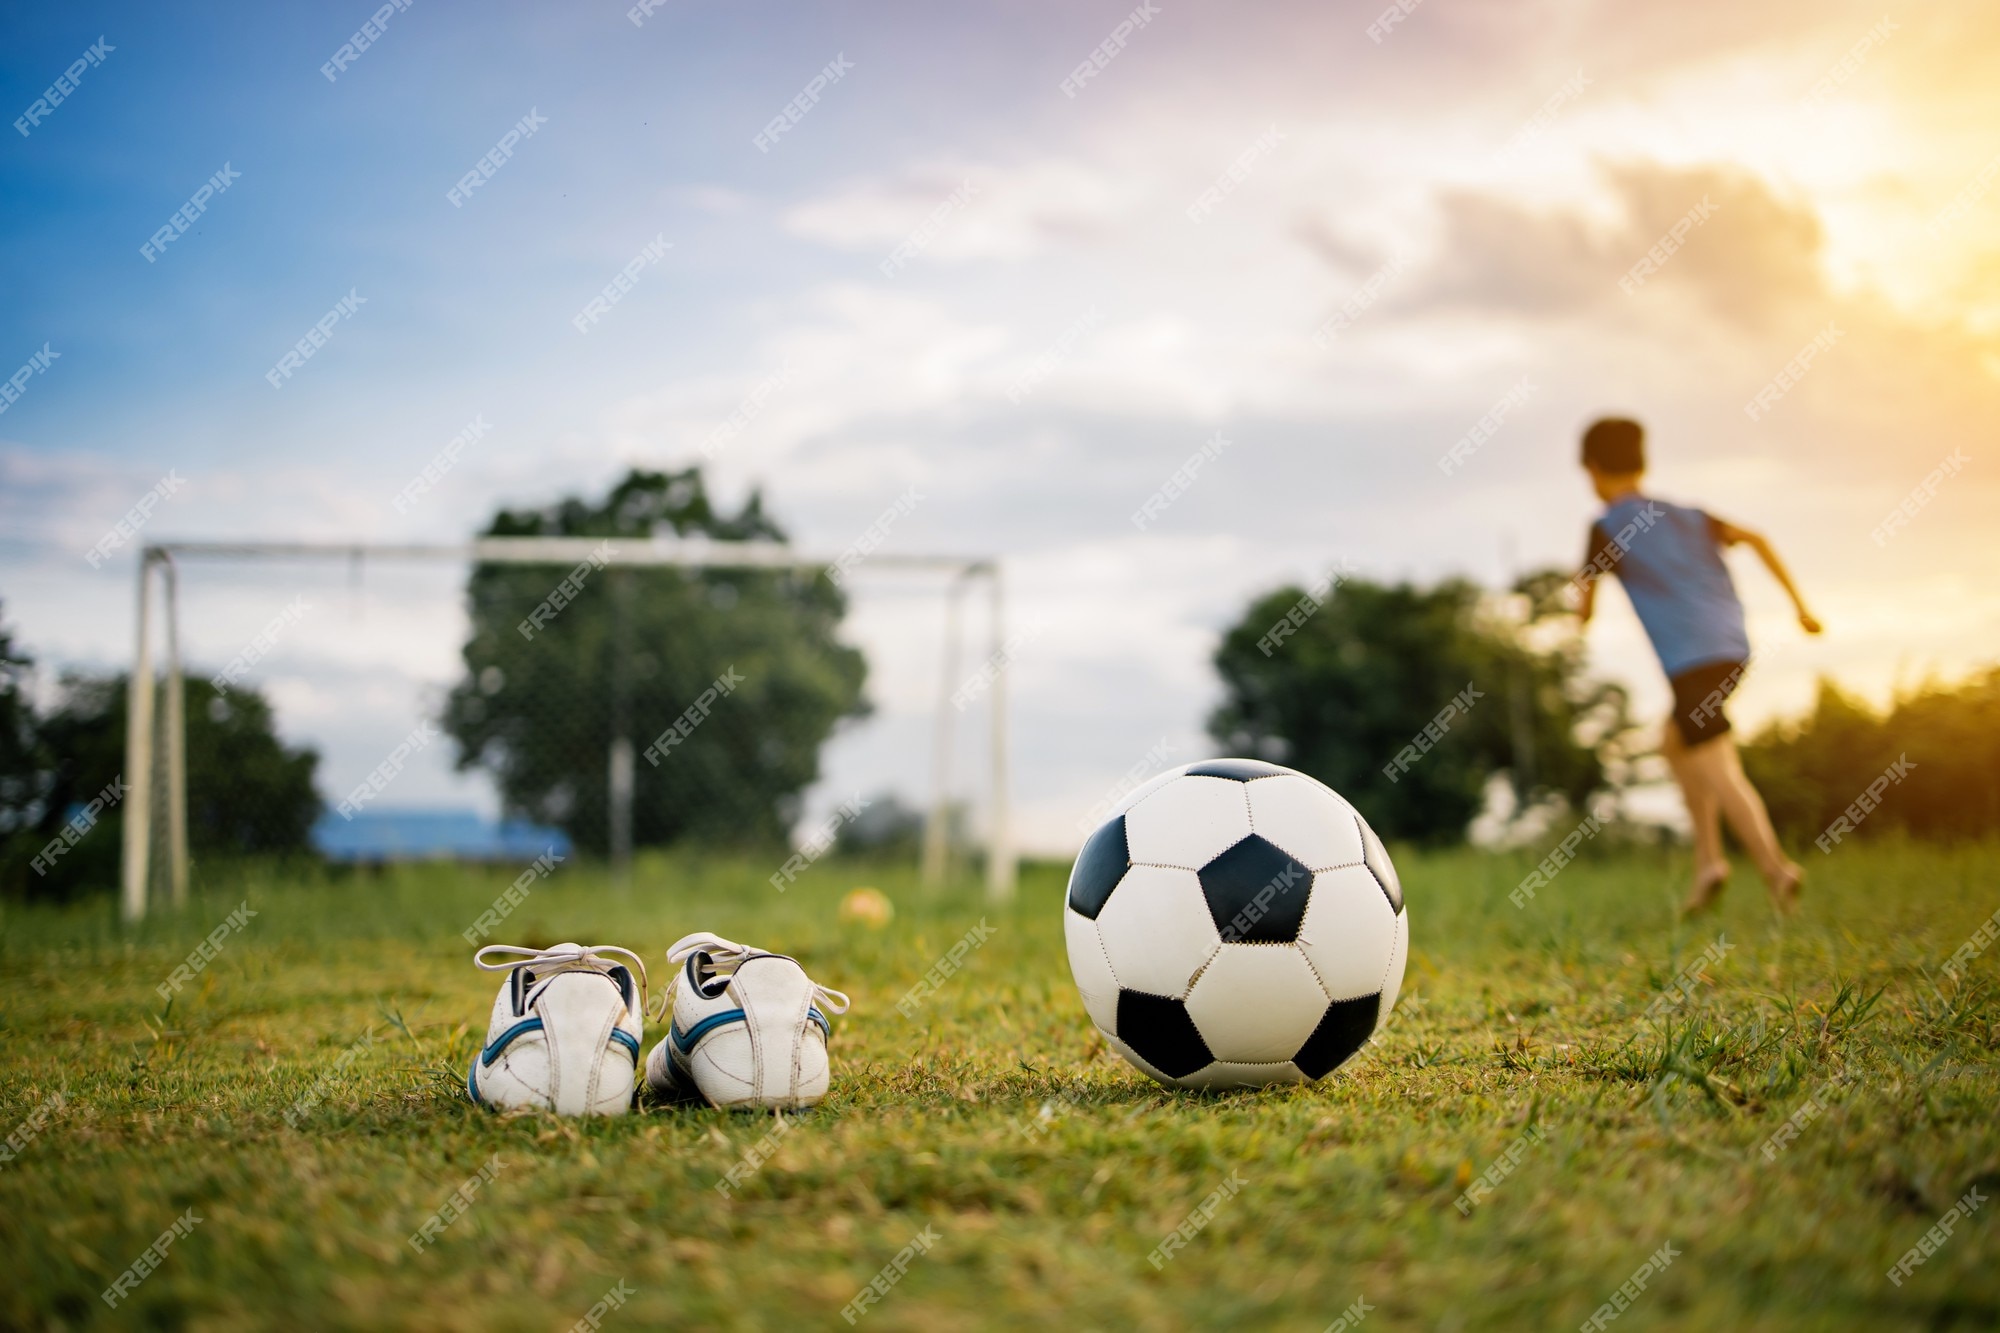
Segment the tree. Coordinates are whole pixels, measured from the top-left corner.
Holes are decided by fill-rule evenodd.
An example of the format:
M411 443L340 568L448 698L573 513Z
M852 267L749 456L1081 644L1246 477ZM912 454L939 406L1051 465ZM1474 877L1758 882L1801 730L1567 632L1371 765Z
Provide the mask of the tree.
M463 651L465 674L448 699L443 727L458 742L458 767L490 770L509 809L563 827L579 845L602 851L609 846L608 750L614 737L628 737L640 755L634 767L633 842L660 845L685 837L728 843L780 843L798 816L802 791L818 777L819 749L841 721L865 713L863 656L835 638L846 604L841 591L817 571L593 568L587 563L574 570L481 564L470 576L471 632ZM550 535L642 542L657 536L784 540L754 492L734 517L713 507L698 468L668 473L634 470L598 504L572 497L540 510L501 510L486 530L492 536ZM662 749L653 746L678 720L688 733ZM726 693L703 694L734 673ZM566 576L575 593L550 593Z
M1523 805L1555 795L1577 806L1608 785L1606 763L1628 726L1622 689L1582 680L1582 640L1554 600L1561 575L1544 573L1520 581L1512 597L1497 605L1471 583L1453 579L1431 588L1348 579L1321 597L1291 586L1260 596L1222 640L1215 657L1225 697L1211 717L1208 730L1226 749L1289 763L1347 795L1383 835L1436 842L1458 838L1481 807L1489 776L1506 769Z
M1897 698L1886 713L1878 712L1822 679L1813 710L1802 718L1771 724L1744 745L1742 762L1765 799L1776 829L1801 843L1824 837L1844 813L1857 836L1871 837L1895 831L1926 839L1953 840L1990 836L2000 825L2000 667L1992 667L1956 685L1931 684ZM1879 779L1883 786L1862 800Z
M45 807L48 767L46 752L39 735L38 721L28 688L33 672L33 658L13 645L11 632L0 623L0 844L17 832L36 826Z
M313 782L319 756L312 749L287 747L275 734L270 706L259 691L238 686L223 696L209 680L191 674L184 681L188 835L190 860L227 855L289 855L308 851L310 828L322 806ZM109 788L119 791L124 777L128 676L72 673L61 679L57 707L38 723L40 765L33 777L44 792L34 824L8 839L0 851L0 881L11 894L60 898L117 885L123 820L122 800L109 806L67 850L38 869L34 861L88 803Z

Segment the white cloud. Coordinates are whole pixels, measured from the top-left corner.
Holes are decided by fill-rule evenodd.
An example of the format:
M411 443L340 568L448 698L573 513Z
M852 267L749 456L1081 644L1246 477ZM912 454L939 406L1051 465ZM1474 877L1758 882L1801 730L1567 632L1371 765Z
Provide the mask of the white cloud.
M798 237L840 249L888 252L924 225L935 211L961 191L967 196L964 206L942 216L934 236L918 255L919 262L950 263L978 260L1023 260L1103 240L1131 219L1140 199L1128 179L1081 161L1038 155L1003 164L945 159L913 164L897 175L862 177L791 207L784 216L785 228Z

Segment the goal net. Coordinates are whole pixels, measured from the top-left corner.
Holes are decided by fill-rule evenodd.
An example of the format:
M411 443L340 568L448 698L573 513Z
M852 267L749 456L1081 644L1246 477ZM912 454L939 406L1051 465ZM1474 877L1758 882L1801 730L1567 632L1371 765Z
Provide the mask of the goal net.
M185 900L191 863L305 837L313 857L352 863L453 859L531 862L551 846L607 865L616 881L628 879L635 850L686 844L780 851L772 879L780 884L836 843L919 858L925 882L945 883L978 853L991 896L1011 895L1000 568L994 560L881 554L844 566L775 543L495 536L461 544L173 543L147 548L140 562L137 638L128 705L122 905L129 920L157 896Z

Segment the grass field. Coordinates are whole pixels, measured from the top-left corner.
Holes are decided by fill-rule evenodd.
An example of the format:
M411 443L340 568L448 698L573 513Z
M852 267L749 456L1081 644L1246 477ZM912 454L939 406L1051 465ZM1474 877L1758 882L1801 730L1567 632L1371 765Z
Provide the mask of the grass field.
M571 868L538 885L496 939L627 943L665 980L665 944L697 927L791 952L856 1003L835 1030L835 1088L731 1199L715 1188L774 1122L745 1114L667 1110L589 1124L484 1112L462 1090L495 989L459 935L512 876L435 868L349 883L212 885L192 908L120 932L107 902L0 915L0 1137L51 1110L0 1175L0 1325L13 1326L569 1329L620 1283L631 1296L602 1327L846 1328L840 1310L926 1227L936 1240L859 1322L865 1328L1324 1329L1351 1310L1363 1329L1577 1328L1665 1245L1674 1255L1617 1318L1616 1327L1935 1329L2000 1325L2000 1207L1975 1210L1899 1287L1885 1274L1969 1190L2000 1195L2000 945L1951 981L1940 967L2000 906L2000 843L1954 849L1854 844L1813 860L1806 917L1779 926L1746 871L1715 918L1676 926L1671 910L1686 862L1666 853L1627 851L1577 861L1523 910L1506 901L1529 861L1468 853L1400 856L1414 930L1409 976L1395 1018L1351 1065L1313 1087L1205 1097L1162 1092L1095 1040L1067 975L1058 912L1064 867L1030 867L1016 907L984 911L970 892L926 900L898 873L822 863L781 896L760 863L654 862L628 897ZM256 912L169 1007L154 989L243 900ZM995 931L911 1018L895 1003L982 915ZM188 1209L201 1219L115 1312L98 1295ZM419 1254L407 1240L457 1188L496 1157L499 1165L468 1211ZM897 919L880 932L836 920L839 894L866 881L893 896ZM1704 949L1720 956L1670 1014L1644 1011ZM1148 1254L1219 1189L1207 1226L1157 1270ZM1512 1158L1469 1217L1454 1205L1470 1182ZM1759 1146L1791 1119L1797 1136L1769 1161Z

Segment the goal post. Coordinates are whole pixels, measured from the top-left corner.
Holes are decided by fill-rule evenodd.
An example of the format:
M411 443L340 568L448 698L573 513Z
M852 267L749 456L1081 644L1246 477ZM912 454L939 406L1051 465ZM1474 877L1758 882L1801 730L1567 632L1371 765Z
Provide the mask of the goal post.
M172 903L185 904L188 884L186 740L179 577L181 564L202 561L345 563L357 573L365 566L417 562L523 566L580 566L727 571L794 571L816 576L838 563L777 542L672 539L555 537L484 537L461 543L225 541L152 543L140 551L133 663L128 688L125 813L121 865L121 913L126 922L142 919L149 908L156 855L162 860ZM1004 597L1000 562L990 557L871 553L862 568L946 575L945 674L937 701L929 789L921 841L922 882L935 888L945 877L951 811L952 721L964 708L959 677L963 628L960 603L967 588L983 579L989 588L987 623L992 650L982 674L990 726L985 880L987 896L996 904L1012 899L1017 867L1009 823L1009 749L1006 730ZM628 881L632 846L633 740L620 729L605 748L609 853L614 884ZM164 660L156 674L154 655L155 583L161 608L160 636Z

